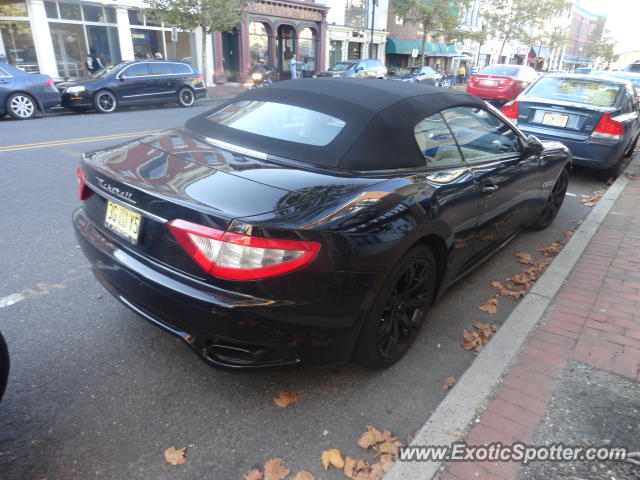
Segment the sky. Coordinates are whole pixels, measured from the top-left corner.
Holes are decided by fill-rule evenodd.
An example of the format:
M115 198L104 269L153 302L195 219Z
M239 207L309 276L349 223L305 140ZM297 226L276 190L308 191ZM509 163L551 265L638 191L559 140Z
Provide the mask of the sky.
M597 14L602 14L607 16L607 27L611 32L611 36L617 41L616 53L623 53L632 50L640 50L640 36L638 33L638 21L640 18L640 0L579 0L579 4L587 10Z

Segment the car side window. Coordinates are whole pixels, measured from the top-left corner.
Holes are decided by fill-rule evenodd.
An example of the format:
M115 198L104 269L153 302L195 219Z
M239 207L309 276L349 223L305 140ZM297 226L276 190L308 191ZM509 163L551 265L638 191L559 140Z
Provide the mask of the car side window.
M141 63L135 64L127 68L123 71L123 75L127 77L132 77L145 76L149 75L148 63Z
M172 69L174 74L189 75L193 73L190 67L186 64L174 63L176 64L171 64Z
M439 164L444 165L462 163L463 159L455 140L442 116L438 113L422 120L415 126L414 133L417 143L426 161L426 165L435 165Z
M165 62L159 61L156 63L149 63L150 75L165 75L172 74L173 72L169 64Z
M462 107L456 107L442 111L443 115L459 145L465 160L476 161L492 157L500 157L510 154L520 153L523 149L518 136L509 125L488 111L480 108Z

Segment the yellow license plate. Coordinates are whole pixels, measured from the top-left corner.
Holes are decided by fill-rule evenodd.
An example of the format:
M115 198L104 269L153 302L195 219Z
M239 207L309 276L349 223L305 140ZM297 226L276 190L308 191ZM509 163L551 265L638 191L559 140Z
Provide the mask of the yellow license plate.
M550 113L545 113L542 120L542 124L551 126L555 126L564 128L567 124L569 116L564 114Z
M141 223L141 215L126 208L112 202L108 200L105 221L105 225L119 235L125 238L135 244L137 241Z

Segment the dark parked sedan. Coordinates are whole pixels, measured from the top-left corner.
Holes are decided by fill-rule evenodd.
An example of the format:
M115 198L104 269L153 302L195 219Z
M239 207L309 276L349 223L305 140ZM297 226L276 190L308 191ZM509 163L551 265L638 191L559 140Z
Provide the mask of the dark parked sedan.
M189 121L183 129L168 131L113 148L84 154L78 169L79 191L83 204L72 216L78 240L99 281L118 299L141 316L184 340L211 365L241 368L342 363L354 358L359 364L383 369L398 360L412 344L431 305L449 286L524 228L544 229L552 222L562 203L567 185L570 152L560 143L541 144L535 137L527 138L485 102L463 93L407 83L328 78L281 82L265 89L251 90Z
M45 111L60 104L60 95L54 84L53 79L46 75L28 73L9 65L0 63L0 117L8 114L15 119L22 120L30 119L39 111Z
M561 141L571 149L575 164L603 171L602 177L615 176L624 156L630 156L633 152L640 133L640 117L634 88L628 80L602 76L566 74L549 74L540 79L513 102L504 106L502 112L518 124L524 132L535 135L542 139Z
M406 69L397 71L391 78L393 80L421 83L431 85L439 86L443 76L431 67L427 66L417 67L410 67Z
M104 69L91 79L75 82L65 82L57 85L62 94L62 105L74 110L94 109L101 113L112 113L120 106L159 104L176 102L183 107L189 107L195 104L196 99L206 97L206 90L202 77L189 63L178 61L151 60L127 62Z

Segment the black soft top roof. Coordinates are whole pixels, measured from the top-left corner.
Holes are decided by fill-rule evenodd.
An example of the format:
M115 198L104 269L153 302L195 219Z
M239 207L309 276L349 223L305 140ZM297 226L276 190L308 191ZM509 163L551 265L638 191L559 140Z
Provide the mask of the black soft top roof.
M202 135L243 147L317 165L352 170L371 170L401 168L424 165L424 158L415 140L414 127L420 120L444 109L456 106L484 107L484 102L463 92L389 80L342 78L315 78L279 82L265 88L250 90L201 115L189 120L186 125L187 129ZM207 120L212 113L229 104L245 100L268 101L299 106L327 114L345 121L346 125L333 141L324 147L280 140L246 132Z

